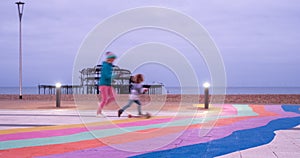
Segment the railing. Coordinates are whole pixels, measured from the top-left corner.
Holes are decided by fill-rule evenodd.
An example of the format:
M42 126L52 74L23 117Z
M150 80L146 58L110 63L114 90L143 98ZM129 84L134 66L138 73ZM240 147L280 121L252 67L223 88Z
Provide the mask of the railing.
M83 94L83 86L77 85L63 85L62 84L61 89L62 94ZM39 94L55 94L55 89L57 88L53 85L38 85L38 90ZM42 93L41 91L42 89Z
M83 86L79 85L62 85L61 88L61 93L64 94L99 94L98 86L96 85L87 85ZM53 85L38 85L38 90L39 94L55 94L55 89L57 88ZM129 89L129 85L113 85L114 88L117 94L126 94L130 93ZM162 91L163 85L150 85L149 91L146 93L151 94L162 94Z

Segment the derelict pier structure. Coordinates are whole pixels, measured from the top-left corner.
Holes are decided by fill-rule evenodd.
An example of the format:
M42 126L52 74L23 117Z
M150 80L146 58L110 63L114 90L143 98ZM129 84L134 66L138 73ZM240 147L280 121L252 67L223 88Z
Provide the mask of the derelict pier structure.
M95 67L89 68L85 68L79 71L80 75L79 77L80 79L80 85L62 85L61 87L63 95L64 94L98 94L100 93L98 87L98 81L100 80L101 76L102 65L96 65ZM120 68L117 66L113 66L113 73L116 77L112 80L112 85L115 89L117 94L127 94L130 92L130 88L132 73L128 70ZM44 94L48 93L49 94L53 94L55 91L55 86L53 85L38 85L38 88L39 94ZM150 87L148 93L151 94L162 94L162 92L163 84L155 84L151 85L147 85Z

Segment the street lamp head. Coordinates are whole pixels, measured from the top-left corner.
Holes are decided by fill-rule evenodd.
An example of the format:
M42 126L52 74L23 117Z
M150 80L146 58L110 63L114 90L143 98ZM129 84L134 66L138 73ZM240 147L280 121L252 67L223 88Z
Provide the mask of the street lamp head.
M24 5L25 3L20 1L15 3L18 5Z
M205 88L209 88L210 87L210 83L206 82L203 84L204 89Z
M21 21L23 13L24 5L25 3L20 1L15 3L15 5L16 3L18 7L19 19Z

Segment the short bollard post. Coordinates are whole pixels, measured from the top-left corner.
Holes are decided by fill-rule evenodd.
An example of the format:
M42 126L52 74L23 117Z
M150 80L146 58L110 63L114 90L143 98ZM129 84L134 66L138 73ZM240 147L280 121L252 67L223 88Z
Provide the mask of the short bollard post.
M61 83L56 83L56 107L59 108L60 107L61 97Z
M210 84L207 82L203 84L203 86L205 89L204 88L204 93L205 97L204 95L204 101L205 109L208 109L209 107L209 90Z

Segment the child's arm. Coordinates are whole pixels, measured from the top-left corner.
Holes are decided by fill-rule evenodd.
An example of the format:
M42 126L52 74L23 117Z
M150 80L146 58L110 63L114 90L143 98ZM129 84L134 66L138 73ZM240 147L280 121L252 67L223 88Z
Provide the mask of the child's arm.
M142 88L143 90L143 94L145 94L148 90L148 88Z

